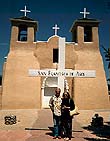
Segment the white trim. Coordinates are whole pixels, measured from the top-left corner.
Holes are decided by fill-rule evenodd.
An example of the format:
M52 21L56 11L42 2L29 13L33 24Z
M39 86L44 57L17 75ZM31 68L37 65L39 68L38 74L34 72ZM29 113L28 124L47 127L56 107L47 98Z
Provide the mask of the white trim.
M34 77L39 76L43 77L41 76L48 77L59 77L60 79L63 78L64 80L64 77L86 77L84 78L88 77L92 78L96 77L96 71L94 70L73 70L69 69L71 70L67 69L66 71L66 69L60 70L62 69L58 70L52 69L47 70L49 69L43 70L29 69L29 76Z

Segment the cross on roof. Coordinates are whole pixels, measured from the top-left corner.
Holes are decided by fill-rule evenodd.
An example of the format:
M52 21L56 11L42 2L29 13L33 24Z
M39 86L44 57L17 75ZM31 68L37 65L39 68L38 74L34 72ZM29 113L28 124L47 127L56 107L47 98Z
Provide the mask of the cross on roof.
M55 35L57 35L57 30L61 28L57 27L57 24L54 25L56 26L51 28L55 30Z
M26 16L27 12L32 12L26 9L26 5L24 10L19 10L22 12L24 12L24 16Z
M79 12L84 15L84 18L86 18L86 15L91 13L89 12L88 11L87 13L86 8L84 8L84 12Z

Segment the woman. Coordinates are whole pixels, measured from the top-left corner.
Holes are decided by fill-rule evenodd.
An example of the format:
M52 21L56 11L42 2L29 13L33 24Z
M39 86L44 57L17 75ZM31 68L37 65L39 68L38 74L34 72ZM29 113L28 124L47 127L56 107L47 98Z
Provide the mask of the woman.
M73 116L70 116L70 110L73 110L75 107L74 101L70 98L70 96L68 92L64 92L63 94L61 107L62 115L61 113L62 117L61 115L62 123L62 129L63 135L65 140L71 140L72 134L72 120Z

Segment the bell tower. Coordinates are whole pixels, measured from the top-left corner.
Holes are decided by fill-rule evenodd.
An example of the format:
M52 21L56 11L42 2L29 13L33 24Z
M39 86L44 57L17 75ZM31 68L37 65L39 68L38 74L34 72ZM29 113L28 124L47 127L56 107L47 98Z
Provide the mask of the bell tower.
M36 41L36 33L38 25L38 22L28 17L27 16L27 12L32 12L26 9L26 5L24 10L19 10L22 12L24 12L24 16L16 18L12 18L10 19L11 23L11 32L10 47L11 49L16 46L19 46L19 43L25 44L28 43L32 43Z
M87 14L91 14L88 12L86 12L86 8L84 8L84 12L79 12L82 14L84 14L84 17L80 19L77 19L73 24L70 30L72 33L72 41L79 44L90 43L88 42L93 43L95 43L96 46L99 46L99 41L98 30L98 26L100 22L99 21L95 19L91 19L86 17Z
M21 43L26 42L24 43L29 42L27 43L31 42L34 42L36 39L37 23L37 21L35 21L29 18L24 16L25 17L15 18L10 19L11 21L12 28L11 31L11 45L12 43L23 42Z
M94 42L98 44L98 39L99 41L98 36L98 29L99 21L98 21L94 19L80 19L76 20L73 24L73 25L71 29L72 35L72 41L76 43L81 43Z
M72 36L72 41L75 42L74 45L74 50L77 56L76 59L74 55L73 61L74 60L75 60L74 69L77 70L95 70L96 74L96 77L92 79L93 78L86 79L74 78L74 86L73 84L74 92L74 97L76 105L77 105L81 108L79 109L101 109L106 108L106 109L110 106L109 101L108 91L107 87L107 83L104 69L102 57L100 53L99 46L99 36L98 32L99 24L100 23L98 20L94 19L87 18L86 15L90 13L85 11L87 10L84 7L84 12L80 12L85 15L84 16L82 19L77 19L73 24L71 28Z
M35 40L36 40L37 22L30 18L26 16L26 13L25 16L18 18L12 18L11 21L11 32L10 45L10 49L8 54L7 59L4 65L3 87L2 102L2 108L5 109L14 109L12 108L19 109L38 108L40 108L40 103L41 102L36 102L35 98L36 99L39 101L40 101L41 97L36 93L40 93L40 78L30 79L29 75L28 77L28 72L30 68L39 69L40 67L39 62L37 57L35 57L34 53L36 49L36 44ZM25 10L26 12L26 7Z

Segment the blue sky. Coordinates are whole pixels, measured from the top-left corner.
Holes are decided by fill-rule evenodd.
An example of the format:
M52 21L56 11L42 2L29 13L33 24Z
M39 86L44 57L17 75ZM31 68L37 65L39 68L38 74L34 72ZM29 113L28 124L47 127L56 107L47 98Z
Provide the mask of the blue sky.
M79 13L85 8L90 12L90 15L86 16L89 18L93 18L101 21L100 25L99 26L99 31L100 45L103 45L107 49L110 45L110 0L100 0L102 1L96 0L4 0L0 5L0 19L1 17L0 24L0 76L2 73L2 66L4 61L4 57L7 56L9 50L10 34L11 29L10 18L14 18L22 16L24 16L24 13L19 11L24 8L25 4L26 5L28 10L32 12L27 14L27 16L37 21L38 21L38 29L36 42L38 40L49 40L47 39L55 33L52 29L52 28L56 23L60 28L60 30L58 30L58 35L62 37L66 37L66 41L71 41L71 32L69 32L70 29L75 19L81 18L84 16L83 15ZM109 76L107 68L107 61L105 64L104 52L103 54L104 50L102 49L101 48L101 53L103 57L104 61L107 78Z

